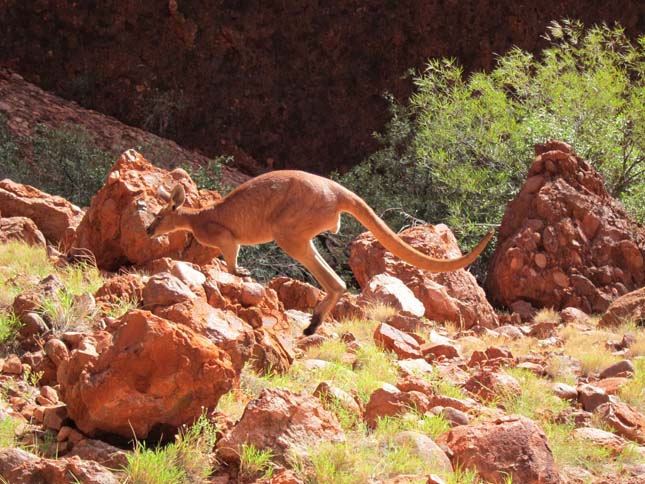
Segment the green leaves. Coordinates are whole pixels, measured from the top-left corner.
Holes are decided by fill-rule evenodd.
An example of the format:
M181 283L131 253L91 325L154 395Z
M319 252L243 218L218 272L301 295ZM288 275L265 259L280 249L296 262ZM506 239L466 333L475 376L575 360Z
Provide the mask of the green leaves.
M415 92L406 104L400 105L391 100L392 121L378 138L383 147L340 180L364 198L397 229L409 222L387 210L393 208L431 223L448 222L467 250L485 233L489 224L500 222L506 205L521 187L529 164L534 157L533 146L551 139L560 139L571 144L580 156L590 161L603 176L610 192L623 201L632 215L640 221L644 221L645 156L645 38L631 42L619 27L598 26L586 30L578 21L552 22L546 37L551 45L536 57L516 47L499 58L495 69L489 73L475 73L466 79L454 59L434 59L414 78Z

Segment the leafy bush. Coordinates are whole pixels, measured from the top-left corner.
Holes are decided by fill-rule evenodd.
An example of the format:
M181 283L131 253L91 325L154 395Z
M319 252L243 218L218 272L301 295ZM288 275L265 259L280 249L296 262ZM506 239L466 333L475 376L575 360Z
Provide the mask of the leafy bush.
M32 157L29 162L19 148L19 142L6 127L6 123L0 118L0 161L3 168L2 175L10 178L14 181L35 186L48 193L58 195L77 205L88 205L91 197L102 185L112 164L112 156L107 152L97 148L91 135L84 129L70 125L54 128L41 124L36 127L33 137L29 142Z
M382 148L339 180L362 196L397 230L421 219L431 223L444 222L450 226L467 249L471 247L492 224L499 223L506 206L520 188L534 155L533 146L552 138L561 139L571 144L579 155L588 160L601 172L612 195L621 199L632 214L641 222L645 217L645 36L632 43L619 27L600 26L586 29L577 21L552 22L546 37L551 43L538 58L516 47L499 58L495 69L489 73L476 73L467 78L454 60L431 60L425 70L414 77L415 92L406 104L391 103L392 117L383 134L378 136ZM352 237L361 229L351 226L346 238Z

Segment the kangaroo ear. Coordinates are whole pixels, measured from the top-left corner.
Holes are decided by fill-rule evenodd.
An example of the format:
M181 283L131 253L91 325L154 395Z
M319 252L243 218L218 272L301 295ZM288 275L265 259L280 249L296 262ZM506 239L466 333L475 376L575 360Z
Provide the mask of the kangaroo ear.
M176 184L173 188L170 194L170 197L173 210L178 208L184 204L185 200L185 192L184 187L180 184Z

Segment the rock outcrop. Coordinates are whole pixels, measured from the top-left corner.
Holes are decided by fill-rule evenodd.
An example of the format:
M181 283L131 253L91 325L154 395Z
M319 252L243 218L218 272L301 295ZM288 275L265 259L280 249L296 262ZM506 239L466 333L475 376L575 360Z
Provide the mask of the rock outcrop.
M44 246L46 243L45 237L32 220L25 217L7 217L5 218L0 216L0 243L6 243L10 241L21 241L31 245L40 245Z
M83 217L82 210L61 197L48 194L28 185L16 183L8 179L0 180L0 216L5 217L25 217L31 219L43 234L45 238L55 245L66 242L66 236L70 237L69 231L73 232Z
M306 453L308 448L324 441L345 441L345 436L335 415L325 410L317 398L283 389L264 389L258 398L248 404L242 417L229 434L225 435L217 444L218 456L227 461L239 461L242 444L252 445L261 450L272 450L276 462L288 462L289 452Z
M641 325L645 324L645 287L623 295L613 301L607 309L605 313L598 324L602 327L608 327L617 326L629 322Z
M505 483L509 477L515 482L526 484L556 484L561 482L555 462L544 433L533 421L521 416L509 416L490 422L486 422L475 425L455 427L439 439L451 449L453 467L476 469L479 476L488 482L499 484Z
M103 345L102 351L93 348L72 350L68 360L59 364L58 374L63 400L67 403L69 414L79 429L88 435L110 433L128 437L144 438L151 434L171 436L180 425L192 423L205 409L214 408L221 396L232 388L236 375L228 355L202 336L182 325L177 325L144 311L134 310L121 318L113 335Z
M498 320L483 291L478 285L473 275L463 269L451 272L433 273L418 269L396 258L379 244L370 233L366 232L358 237L351 245L349 263L359 284L364 288L373 276L383 273L391 275L401 280L425 306L425 318L438 321L451 321L468 328L477 325L488 327L498 326ZM434 226L420 226L407 229L399 234L402 239L420 251L436 258L454 258L462 255L452 232L444 224Z
M525 301L537 308L549 307L557 309L576 307L588 313L604 312L614 299L645 284L645 233L625 212L622 206L608 194L600 176L587 162L575 154L569 145L558 141L552 141L535 147L537 156L528 172L527 179L516 198L508 205L499 233L498 244L492 260L487 280L488 291L496 303L508 307L519 301Z
M198 192L197 187L185 171L178 169L169 172L153 166L133 149L122 154L109 173L105 184L92 199L90 206L78 227L74 247L89 250L94 254L98 267L108 270L115 270L125 264L143 264L154 259L167 256L198 263L207 263L219 255L219 250L202 246L187 232L178 232L155 238L148 236L145 231L163 204L157 198L157 189L163 185L167 187L180 182L186 190L187 199L186 206L190 208L201 208L219 199L218 195L211 192Z

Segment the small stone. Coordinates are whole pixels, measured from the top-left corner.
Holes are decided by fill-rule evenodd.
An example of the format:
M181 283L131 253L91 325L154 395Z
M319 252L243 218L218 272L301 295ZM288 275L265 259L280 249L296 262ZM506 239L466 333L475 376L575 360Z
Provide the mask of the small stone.
M553 272L552 277L555 283L559 286L563 288L566 288L570 286L570 280L568 276L564 273L561 271L557 271Z
M47 407L43 407L43 424L49 429L58 430L62 427L62 423L68 418L67 406L63 404L56 405Z
M613 377L629 377L633 376L635 372L635 368L633 363L629 360L622 360L608 367L601 371L599 377L602 379Z
M544 269L547 265L547 258L545 254L543 253L536 253L534 257L534 261L537 267L541 269Z
M578 400L586 411L592 412L600 405L609 401L609 397L603 389L590 384L582 384L577 387L578 395Z
M17 355L10 355L5 361L2 370L3 373L13 375L21 375L23 372L23 367L21 362Z
M558 382L552 386L552 390L555 395L562 399L574 401L578 399L578 393L577 389L573 386Z

